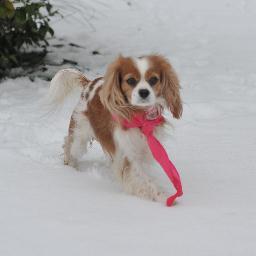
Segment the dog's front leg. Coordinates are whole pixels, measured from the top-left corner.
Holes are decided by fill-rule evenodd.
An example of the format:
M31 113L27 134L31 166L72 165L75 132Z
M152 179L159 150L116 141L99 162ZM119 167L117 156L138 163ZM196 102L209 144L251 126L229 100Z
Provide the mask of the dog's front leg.
M167 194L157 186L149 176L142 172L140 168L138 168L137 164L133 164L125 157L122 158L118 157L114 161L114 167L116 175L122 184L125 191L130 194L138 196L138 197L148 199L154 201L165 202L167 198Z

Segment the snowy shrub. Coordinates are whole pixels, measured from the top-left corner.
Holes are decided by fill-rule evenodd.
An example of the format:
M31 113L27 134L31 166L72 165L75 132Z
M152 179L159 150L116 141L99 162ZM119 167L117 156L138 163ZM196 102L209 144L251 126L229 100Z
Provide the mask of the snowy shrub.
M23 67L35 65L46 55L47 51L48 42L47 40L48 36L53 36L54 32L49 24L50 18L58 13L52 6L48 0L39 0L35 1L31 0L17 0L13 1L7 0L0 0L0 77L6 75L11 68L16 67L23 66Z

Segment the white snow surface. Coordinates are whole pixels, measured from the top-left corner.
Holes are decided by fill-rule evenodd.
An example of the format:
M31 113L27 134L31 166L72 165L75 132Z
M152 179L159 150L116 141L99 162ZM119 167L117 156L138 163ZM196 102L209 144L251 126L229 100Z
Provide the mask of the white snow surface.
M94 144L82 161L78 171L63 165L62 156L62 146L72 108L76 101L74 97L64 105L63 110L49 114L44 111L41 102L50 84L37 78L33 83L26 77L6 80L0 84L0 256L61 255L140 255L217 256L249 256L256 255L256 71L256 2L252 0L180 1L160 1L152 0L130 1L131 7L124 1L94 1L95 15L88 16L95 29L82 22L79 13L55 22L56 36L85 45L84 49L65 53L91 69L88 76L93 77L103 73L107 65L120 53L127 55L139 55L151 53L161 53L169 58L180 77L184 104L183 118L178 121L170 119L175 128L166 144L166 149L179 171L183 181L184 195L174 207L168 208L161 204L143 200L125 194L113 176L106 158L98 145ZM89 51L99 49L102 55L92 56ZM73 1L82 11L81 5L91 2Z

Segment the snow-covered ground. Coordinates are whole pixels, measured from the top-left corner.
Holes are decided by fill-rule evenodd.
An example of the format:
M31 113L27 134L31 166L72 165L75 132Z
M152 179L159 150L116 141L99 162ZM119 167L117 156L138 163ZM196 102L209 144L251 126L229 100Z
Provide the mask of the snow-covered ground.
M33 83L26 77L0 83L0 256L61 255L144 255L249 256L256 255L256 63L256 2L252 0L229 0L159 1L155 0L129 1L100 1L95 2L96 13L92 10L87 14L94 28L81 21L81 14L70 15L65 19L54 24L58 36L84 46L75 50L67 50L60 53L77 61L91 77L103 73L107 64L119 53L127 55L137 55L155 52L168 56L179 74L183 88L184 114L181 121L173 121L175 128L172 138L166 143L169 154L179 170L183 180L184 194L176 206L170 208L124 194L114 179L100 147L96 143L81 163L79 172L62 165L62 145L73 101L67 102L63 110L50 114L44 114L40 101L47 91L48 83L37 78ZM72 0L82 12L84 1ZM92 50L98 50L102 55L91 55ZM50 53L49 58L58 58L58 53Z

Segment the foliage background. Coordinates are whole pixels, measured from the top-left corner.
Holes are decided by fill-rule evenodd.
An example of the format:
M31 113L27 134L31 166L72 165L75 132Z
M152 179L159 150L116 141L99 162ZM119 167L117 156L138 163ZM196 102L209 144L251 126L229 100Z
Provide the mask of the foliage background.
M17 0L13 2L9 0L1 0L0 3L0 71L0 77L7 75L11 68L21 66L25 67L34 65L39 63L46 54L47 53L48 39L55 34L49 23L51 18L59 12L55 10L48 0L33 1L31 0Z

